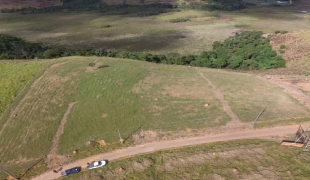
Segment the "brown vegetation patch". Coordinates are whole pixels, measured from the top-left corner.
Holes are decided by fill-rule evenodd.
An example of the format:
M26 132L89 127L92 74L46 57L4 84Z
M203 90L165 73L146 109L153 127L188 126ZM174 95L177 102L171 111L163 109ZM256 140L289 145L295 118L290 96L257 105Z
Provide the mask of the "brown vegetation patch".
M109 115L108 114L104 114L100 117L105 118Z
M141 144L149 142L151 142L159 140L158 134L157 132L148 130L148 131L141 130L139 133L135 134L132 136L134 141L134 144Z
M303 59L310 58L310 40L305 38L300 37L300 33L301 34L306 32L291 32L293 33L279 34L274 34L270 43L272 45L273 49L277 51L277 53L287 60L288 61L294 61ZM285 45L285 48L283 48L283 53L280 52L280 48L281 46ZM308 29L307 33L309 34L310 32Z
M47 165L47 169L55 169L60 167L65 164L69 162L69 158L68 156L56 155L57 156L48 155L45 161L45 162Z
M152 74L146 77L142 80L140 81L136 84L135 85L132 90L135 93L141 93L145 91L150 90L154 84L160 83L162 81L162 77L161 77L157 75L159 74L153 73Z
M136 161L125 164L121 167L116 167L115 169L104 174L104 179L126 179L126 175L127 173L142 172L147 169L151 167L153 163L151 160L147 159L143 159L142 161Z
M96 142L100 145L98 146L104 147L102 146L106 146L106 142L104 140L100 140Z

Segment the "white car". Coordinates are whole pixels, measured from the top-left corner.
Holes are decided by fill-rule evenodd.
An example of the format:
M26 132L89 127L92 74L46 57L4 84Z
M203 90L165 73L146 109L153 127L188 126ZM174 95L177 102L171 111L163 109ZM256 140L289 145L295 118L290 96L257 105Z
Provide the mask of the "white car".
M89 169L93 169L97 168L102 167L108 164L108 160L103 160L99 161L95 161L91 163L88 163L87 169L88 168Z

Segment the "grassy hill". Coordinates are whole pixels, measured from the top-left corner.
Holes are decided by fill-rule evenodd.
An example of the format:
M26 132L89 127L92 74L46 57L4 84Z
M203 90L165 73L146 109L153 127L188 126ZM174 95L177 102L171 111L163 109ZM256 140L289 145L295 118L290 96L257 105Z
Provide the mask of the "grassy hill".
M17 174L27 167L45 157L50 151L52 147L52 141L68 107L71 102L77 102L70 111L65 127L64 134L61 135L57 150L62 155L71 154L73 150L84 151L88 149L87 142L102 140L110 144L118 141L118 129L125 139L138 130L149 130L157 134L156 138L167 139L193 135L201 131L208 131L223 127L230 121L230 117L223 109L220 101L215 95L211 86L201 75L209 79L221 93L241 122L251 122L262 108L267 107L268 109L261 118L260 122L276 121L280 123L292 122L301 117L309 117L310 113L307 108L285 93L277 86L264 81L254 75L183 66L163 65L131 60L91 57L72 57L57 60L36 78L18 99L15 106L2 117L1 122L0 164L5 164L5 168ZM91 153L106 151L109 146L97 150ZM45 167L42 163L38 170ZM129 144L135 142L130 138ZM26 64L20 61L20 65ZM24 68L32 68L30 65Z
M155 138L166 139L197 135L201 132L221 130L230 122L230 117L223 108L211 85L203 77L210 80L242 123L250 123L264 107L268 109L260 119L260 126L268 126L272 123L283 124L309 120L310 112L305 106L284 92L282 88L258 78L256 75L219 70L157 64L130 60L94 57L73 57L47 61L0 61L0 112L2 116L0 120L0 164L6 169L15 174L26 172L28 168L38 163L35 167L28 172L27 176L44 171L46 167L44 160L53 147L53 140L70 103L76 102L68 114L64 132L57 143L56 151L61 155L70 155L72 159L121 147L114 143L119 141L118 130L125 139L141 129L155 133ZM253 72L257 74L278 74L309 75L309 52L305 51L297 56L293 56L299 49L309 49L309 31L302 31L309 28L309 14L278 8L262 7L253 7L248 9L234 12L184 10L146 17L114 15L103 15L99 13L82 12L35 14L0 14L0 32L17 36L33 42L41 42L78 48L102 48L170 54L180 53L180 55L196 54L209 49L215 40L223 40L237 32L248 30L261 30L267 33L273 33L277 30L287 30L291 33L273 36L274 49L284 56L288 62L288 68L274 70ZM89 146L89 142L93 142L103 140L109 145L104 147ZM273 157L260 162L268 169L277 159ZM280 148L268 149L268 144L261 144L267 149L265 154L272 155L276 151L284 151ZM246 173L250 171L247 164L237 169ZM173 23L173 21L182 18L189 19L185 22ZM134 139L130 138L125 145L135 143ZM79 154L72 156L72 150L80 150ZM8 1L0 1L0 8L4 4L8 5ZM285 52L280 52L281 45L285 45ZM214 163L227 167L215 159ZM230 161L243 161L238 157ZM15 3L14 8L20 1L9 1ZM289 158L290 153L281 155ZM48 2L57 4L57 0ZM303 41L302 47L297 43ZM247 150L238 153L249 153ZM5 178L1 173L0 178Z

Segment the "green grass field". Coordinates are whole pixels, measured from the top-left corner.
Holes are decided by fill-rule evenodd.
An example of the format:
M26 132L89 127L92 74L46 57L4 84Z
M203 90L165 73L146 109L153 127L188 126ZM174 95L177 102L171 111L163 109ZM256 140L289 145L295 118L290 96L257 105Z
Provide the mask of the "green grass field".
M219 90L223 93L224 97L228 102L233 111L239 117L241 121L246 122L252 122L263 108L266 108L266 110L259 120L261 122L275 120L290 120L294 118L298 118L310 116L309 111L306 107L299 103L293 98L287 94L283 93L283 89L276 85L269 83L267 83L262 79L257 78L255 75L240 73L234 73L233 77L230 72L221 71L215 70L209 70L209 69L204 72L205 76L211 80Z
M236 142L235 141L220 143L215 143L201 146L157 152L152 154L143 155L109 163L107 166L97 169L79 173L63 178L70 180L99 179L139 179L143 180L152 179L227 179L235 180L244 179L307 179L310 170L309 165L310 155L308 151L303 151L300 148L292 147L279 146L280 143L261 140L245 140Z
M170 133L175 138L189 129L193 132L201 130L209 130L226 125L230 118L223 110L221 103L214 94L210 85L197 72L203 72L223 94L225 99L242 122L251 122L263 107L267 107L265 114L260 118L261 122L276 121L280 125L282 120L303 117L309 117L310 113L303 106L283 92L283 90L252 75L201 68L194 68L185 66L165 65L122 59L90 57L71 57L56 60L36 79L27 88L23 98L20 98L11 114L4 117L1 122L1 127L6 123L5 127L1 133L0 154L0 163L5 164L5 168L16 173L45 157L51 149L52 140L70 102L77 102L71 110L65 126L65 130L60 139L58 151L62 154L71 154L73 150L80 149L87 150L86 141L104 140L108 143L113 143L119 140L117 131L120 130L122 137L126 138L139 129L151 130L168 137ZM42 67L47 62L33 61L32 64ZM95 67L90 67L88 63L95 63ZM106 151L106 147L94 153ZM210 104L206 108L205 104Z
M28 61L24 62L12 61L1 61L0 64L0 117L2 116L4 112L8 107L8 105L14 101L16 96L33 77L43 68L48 64L51 62L45 61Z

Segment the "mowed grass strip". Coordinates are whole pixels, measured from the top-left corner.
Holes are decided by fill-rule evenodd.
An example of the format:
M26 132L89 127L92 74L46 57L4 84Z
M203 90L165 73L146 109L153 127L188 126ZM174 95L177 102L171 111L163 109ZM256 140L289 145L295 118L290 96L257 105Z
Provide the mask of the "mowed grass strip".
M241 73L233 73L225 71L217 70L205 70L203 72L205 76L211 80L216 87L221 91L225 99L228 103L235 114L239 117L241 121L245 122L249 122L253 121L261 111L262 109L266 108L263 114L258 121L282 120L305 117L309 117L310 113L308 109L297 101L288 94L284 92L284 89L277 86L271 83L269 83L259 78L254 75Z
M193 147L162 151L154 153L111 162L106 166L96 170L87 171L65 177L66 180L75 180L94 179L98 178L105 179L140 179L144 180L149 179L228 179L234 180L241 179L306 179L310 175L309 171L310 169L308 165L310 159L309 152L304 151L300 148L283 146L280 146L279 142L275 142L260 140L244 140L240 141L235 141L215 143Z

